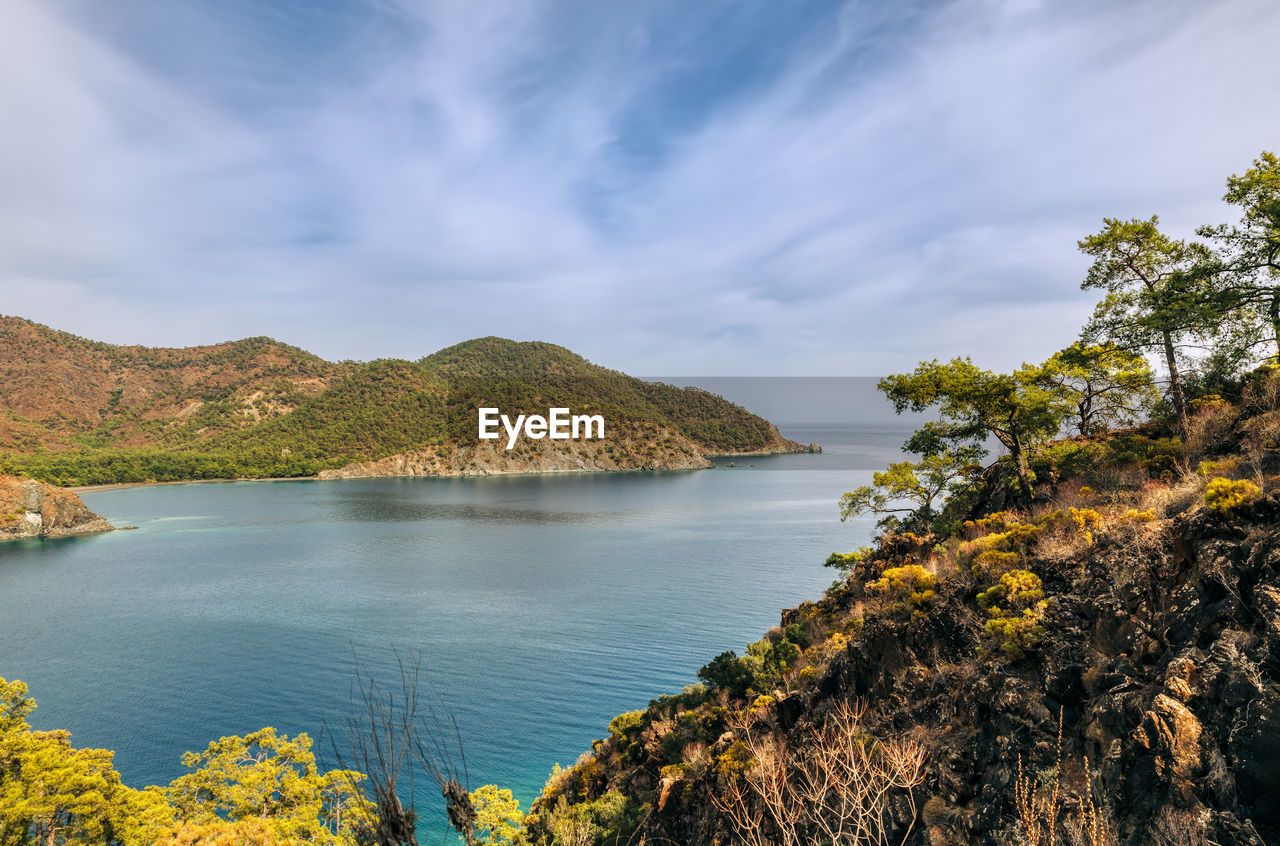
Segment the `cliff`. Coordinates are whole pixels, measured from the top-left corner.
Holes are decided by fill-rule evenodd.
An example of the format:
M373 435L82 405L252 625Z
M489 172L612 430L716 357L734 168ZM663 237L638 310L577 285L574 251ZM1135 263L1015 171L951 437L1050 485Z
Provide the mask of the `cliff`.
M1052 445L1037 460L1040 484L1031 503L1012 503L1006 476L994 471L948 535L883 534L872 548L830 557L842 575L822 599L783 612L779 625L745 651L717 656L698 674L703 682L619 717L573 767L554 772L528 818L527 842L550 845L570 825L594 825L598 843L830 842L842 830L848 841L923 844L1000 844L1056 840L1070 844L1260 844L1280 842L1280 500L1279 411L1273 399L1265 408L1231 409L1221 402L1200 411L1188 448L1146 432ZM858 830L884 839L856 840Z
M31 537L55 537L111 531L114 527L98 515L88 509L75 494L38 481L0 475L0 541Z

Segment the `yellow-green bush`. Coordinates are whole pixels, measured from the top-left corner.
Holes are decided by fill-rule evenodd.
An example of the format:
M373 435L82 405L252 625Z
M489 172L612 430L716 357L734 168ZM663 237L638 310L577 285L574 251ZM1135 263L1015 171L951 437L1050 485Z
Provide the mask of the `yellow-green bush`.
M1042 639L1046 631L1041 623L1048 604L1039 576L1025 570L1014 570L1001 576L999 582L978 595L977 602L989 617L984 626L986 632L997 639L1000 650L1011 657L1020 657Z
M664 779L670 778L674 780L678 780L683 777L687 769L687 764L683 763L676 763L663 766L660 771L660 777Z
M1034 609L1024 609L1021 614L994 617L986 621L984 628L987 634L994 636L999 643L1000 650L1010 657L1015 658L1021 657L1040 642L1046 633L1042 621L1043 615Z
M996 584L987 590L980 593L977 598L979 606L985 610L998 610L1001 605L1007 608L1023 608L1030 607L1044 598L1042 583L1039 577L1027 570L1016 570L1003 574Z
M1057 536L1064 531L1080 536L1089 544L1093 543L1095 530L1105 527L1107 520L1106 516L1094 508L1069 507L1065 509L1053 509L1033 516L1021 517L1011 512L998 512L980 520L966 522L964 526L972 532L986 532L960 545L960 554L969 556L974 575L993 577L999 573L1010 571L1025 563L1030 550L1047 536ZM1135 512L1131 515L1126 511L1125 519L1156 519L1152 512Z
M979 520L966 522L964 526L972 531L988 532L962 545L960 549L961 554L971 556L974 575L986 572L1009 570L1022 563L1028 551L1054 522L1063 519L1063 511L1049 512L1034 518L1021 518L1011 512L1004 511L992 514Z
M831 653L841 652L847 648L849 640L844 633L837 631L832 634L825 642L823 646L824 650Z
M1261 489L1251 481L1245 480L1234 480L1218 477L1209 481L1206 487L1204 496L1207 507L1219 512L1225 512L1236 507L1253 503L1261 497Z
M894 610L909 610L914 614L922 613L922 609L934 600L937 577L916 563L904 566L886 569L879 579L870 583L867 589L894 599Z
M1088 508L1079 509L1071 506L1069 512L1070 519L1075 528L1084 538L1087 544L1093 544L1093 529L1102 526L1104 521L1102 515L1094 509Z
M1091 508L1080 508L1070 507L1069 514L1072 522L1078 530L1084 531L1101 526L1103 523L1103 517L1099 512Z
M1205 478L1222 476L1233 473L1243 464L1243 456L1230 456L1219 460L1205 460L1200 462L1197 467L1197 473Z
M735 777L746 771L750 766L753 760L750 750L741 740L735 740L731 746L716 759L716 768L726 776Z
M646 712L645 710L637 710L618 715L610 722L608 727L610 734L620 738L628 735L635 729L641 726Z

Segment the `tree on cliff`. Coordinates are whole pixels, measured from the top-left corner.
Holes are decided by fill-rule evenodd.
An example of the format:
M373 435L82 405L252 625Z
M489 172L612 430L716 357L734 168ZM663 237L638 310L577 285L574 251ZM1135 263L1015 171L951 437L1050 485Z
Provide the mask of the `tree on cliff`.
M935 503L941 498L969 486L988 451L977 443L953 443L953 428L930 422L910 438L903 447L904 451L922 455L921 461L892 463L884 471L873 473L873 485L864 485L844 494L839 502L842 522L861 513L886 514L878 523L881 528L929 531L936 514ZM908 514L906 518L897 517L898 512Z
M1237 312L1246 335L1245 344L1250 347L1266 344L1274 345L1273 361L1280 362L1280 158L1265 150L1244 175L1228 177L1225 201L1241 208L1241 221L1236 225L1203 226L1197 233L1215 242L1220 249L1214 287L1243 307Z
M957 358L946 364L937 361L923 362L911 373L891 375L879 381L879 388L893 403L898 414L909 409L919 413L935 406L947 424L946 433L950 443L978 445L989 436L995 437L1007 450L1022 493L1029 500L1033 494L1028 452L1037 442L1055 435L1070 409L1060 394L1041 385L1028 373L1003 374L980 369L967 358Z
M1127 221L1105 218L1103 230L1078 242L1079 250L1095 259L1080 287L1108 292L1084 330L1084 339L1092 343L1103 339L1125 350L1154 350L1162 355L1169 374L1170 396L1181 436L1186 437L1188 422L1183 376L1179 366L1178 351L1189 339L1217 332L1224 304L1214 296L1208 282L1212 265L1210 251L1201 244L1173 239L1160 232L1156 215L1148 220L1133 219Z
M1110 344L1090 345L1078 341L1070 346L1056 353L1042 365L1023 367L1037 381L1062 395L1063 399L1075 407L1074 424L1080 435L1085 436L1112 428L1134 424L1140 419L1144 411L1152 407L1158 398L1150 365L1143 356Z

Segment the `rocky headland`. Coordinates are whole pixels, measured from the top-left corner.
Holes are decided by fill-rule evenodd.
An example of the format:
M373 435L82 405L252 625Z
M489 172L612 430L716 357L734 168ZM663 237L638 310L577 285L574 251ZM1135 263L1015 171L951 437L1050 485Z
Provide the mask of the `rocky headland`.
M110 531L115 528L104 519L87 508L76 494L35 480L0 475L0 541L36 537L51 538Z
M321 471L316 478L323 480L375 477L422 476L478 476L553 473L693 470L714 467L709 458L730 455L757 456L811 452L810 448L783 438L775 429L764 449L738 453L711 452L668 426L634 422L600 440L521 440L509 451L500 440L426 447L371 461L353 462L337 469Z

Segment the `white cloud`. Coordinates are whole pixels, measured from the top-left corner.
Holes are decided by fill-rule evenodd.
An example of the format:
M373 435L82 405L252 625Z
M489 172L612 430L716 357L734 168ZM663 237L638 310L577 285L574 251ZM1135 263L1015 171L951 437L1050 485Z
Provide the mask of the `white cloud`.
M693 13L655 4L564 24L566 9L533 2L496 5L376 0L327 68L311 82L287 61L307 44L253 41L246 33L261 21L218 19L217 4L206 10L218 50L192 60L149 58L141 21L122 21L108 34L79 7L11 0L0 13L0 110L10 128L0 140L0 309L109 341L185 344L267 333L331 357L417 356L473 335L498 334L563 343L607 365L644 373L863 374L908 367L918 359L972 353L980 363L1007 368L1069 342L1092 302L1076 289L1084 266L1073 242L1098 227L1102 216L1160 215L1179 234L1228 214L1218 201L1224 179L1280 137L1271 81L1280 77L1280 7L1262 0L1072 5L959 0L913 16L887 4L849 3L836 23L792 40L781 72L681 123L664 117L662 98L693 97L675 84L707 57L669 52L650 16ZM234 55L235 85L210 70ZM638 140L658 146L637 157ZM631 129L647 119L645 140Z

